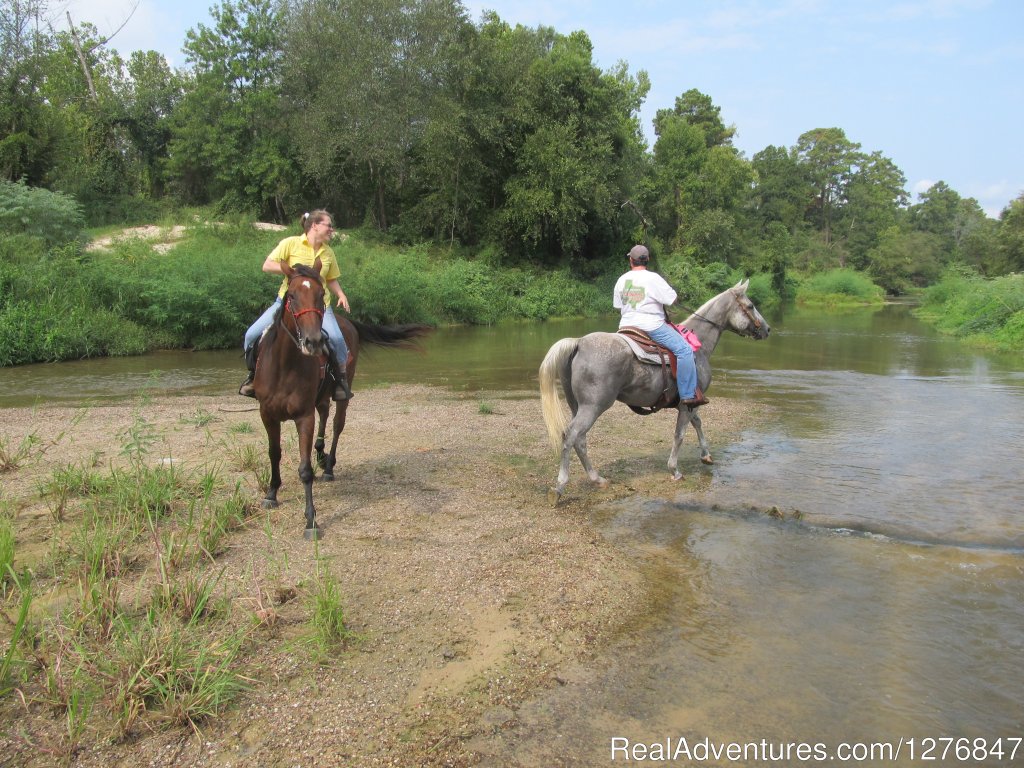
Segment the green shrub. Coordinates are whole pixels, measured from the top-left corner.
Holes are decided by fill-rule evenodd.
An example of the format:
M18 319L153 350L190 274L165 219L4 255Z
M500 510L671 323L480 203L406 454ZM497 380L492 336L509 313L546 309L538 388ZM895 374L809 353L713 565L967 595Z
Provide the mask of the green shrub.
M992 279L984 279L971 269L955 266L945 272L940 282L926 290L918 314L934 323L940 331L961 337L972 337L976 340L1002 349L1024 349L1024 275L1008 275Z
M882 303L884 292L865 275L850 269L835 269L830 271L811 276L800 285L797 292L797 302L801 304L836 306L851 304L867 304Z
M0 235L28 234L41 238L47 246L66 243L74 240L80 236L85 225L85 219L80 205L71 197L62 193L0 179Z

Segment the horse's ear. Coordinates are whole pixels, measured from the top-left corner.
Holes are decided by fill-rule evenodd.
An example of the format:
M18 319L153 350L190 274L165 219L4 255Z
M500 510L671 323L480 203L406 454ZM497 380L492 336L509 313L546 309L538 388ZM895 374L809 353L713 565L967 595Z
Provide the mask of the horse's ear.
M294 274L294 270L291 266L287 261L280 261L282 272L286 277L290 278Z
M320 275L322 268L322 262L320 258L321 257L317 257L313 265L313 271Z
M749 277L745 280L741 280L735 287L736 290L740 291L745 293L749 285Z

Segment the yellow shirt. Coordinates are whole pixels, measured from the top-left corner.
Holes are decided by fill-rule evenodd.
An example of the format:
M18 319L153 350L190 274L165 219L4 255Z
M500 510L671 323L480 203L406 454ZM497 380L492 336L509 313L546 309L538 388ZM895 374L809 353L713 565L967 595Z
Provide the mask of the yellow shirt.
M315 253L305 234L283 239L270 255L271 259L281 262L285 262L291 266L301 264L312 267L318 256L321 260L320 277L325 289L325 306L330 306L330 291L326 290L327 282L340 278L340 271L334 251L324 243ZM284 278L278 296L283 298L287 291L288 279Z

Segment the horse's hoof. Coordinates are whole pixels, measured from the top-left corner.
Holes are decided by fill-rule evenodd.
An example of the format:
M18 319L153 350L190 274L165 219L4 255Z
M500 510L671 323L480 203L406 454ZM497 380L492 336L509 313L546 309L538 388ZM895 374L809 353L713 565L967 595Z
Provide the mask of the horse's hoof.
M684 479L684 475L680 472L676 470L673 474L671 479L674 481L679 481Z
M324 472L321 477L321 480L325 482L332 482L336 479L333 473Z
M262 508L267 509L273 509L278 508L279 504L276 500L264 498L261 503Z
M548 503L553 507L557 507L559 501L561 496L561 491L556 488L550 488L547 493Z
M710 465L714 464L713 458L709 455L700 457L701 462L706 465Z
M609 486L610 482L608 479L602 477L598 477L594 482L597 487L601 489L605 489Z
M311 541L316 541L320 540L322 536L322 532L319 526L314 525L314 527L305 529L303 533L304 539Z

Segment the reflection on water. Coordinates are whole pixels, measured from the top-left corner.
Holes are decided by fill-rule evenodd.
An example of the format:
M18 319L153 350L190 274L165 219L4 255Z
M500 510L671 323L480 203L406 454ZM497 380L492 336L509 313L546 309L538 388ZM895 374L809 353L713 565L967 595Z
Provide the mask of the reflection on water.
M653 554L672 592L669 607L647 634L627 639L600 663L573 670L567 685L541 696L519 712L523 727L505 742L509 752L530 757L523 764L539 766L555 732L562 738L566 765L608 765L612 738L651 743L679 737L720 742L822 743L834 749L841 743L947 736L993 739L1000 735L1020 735L1024 720L1024 672L1019 662L1024 648L1024 614L1021 610L1022 562L1018 555L908 544L834 532L749 514L701 511L670 504L650 505L638 512L636 503L621 500L604 509L604 527L625 546ZM906 760L860 764L913 764ZM729 765L765 764L740 760Z
M702 469L690 434L680 468L711 478L701 494L661 500L623 499L596 512L595 524L658 574L666 608L648 630L627 639L595 662L559 673L568 682L527 703L518 713L520 726L490 743L495 764L607 766L612 736L650 742L672 738L840 743L948 736L993 739L1024 736L1024 423L1024 377L1020 355L979 355L915 322L904 306L834 315L793 312L771 318L773 337L759 344L727 335L714 355L714 392L765 404L769 420L750 427L735 444L717 447L714 469ZM424 344L425 354L371 349L360 362L356 388L384 382L418 382L460 389L536 390L536 370L545 351L556 339L614 327L614 318L440 330ZM237 352L165 353L136 358L0 370L0 407L33 402L43 391L77 399L134 396L147 388L162 392L234 392L244 371ZM802 512L802 521L778 521L747 510L752 506Z

